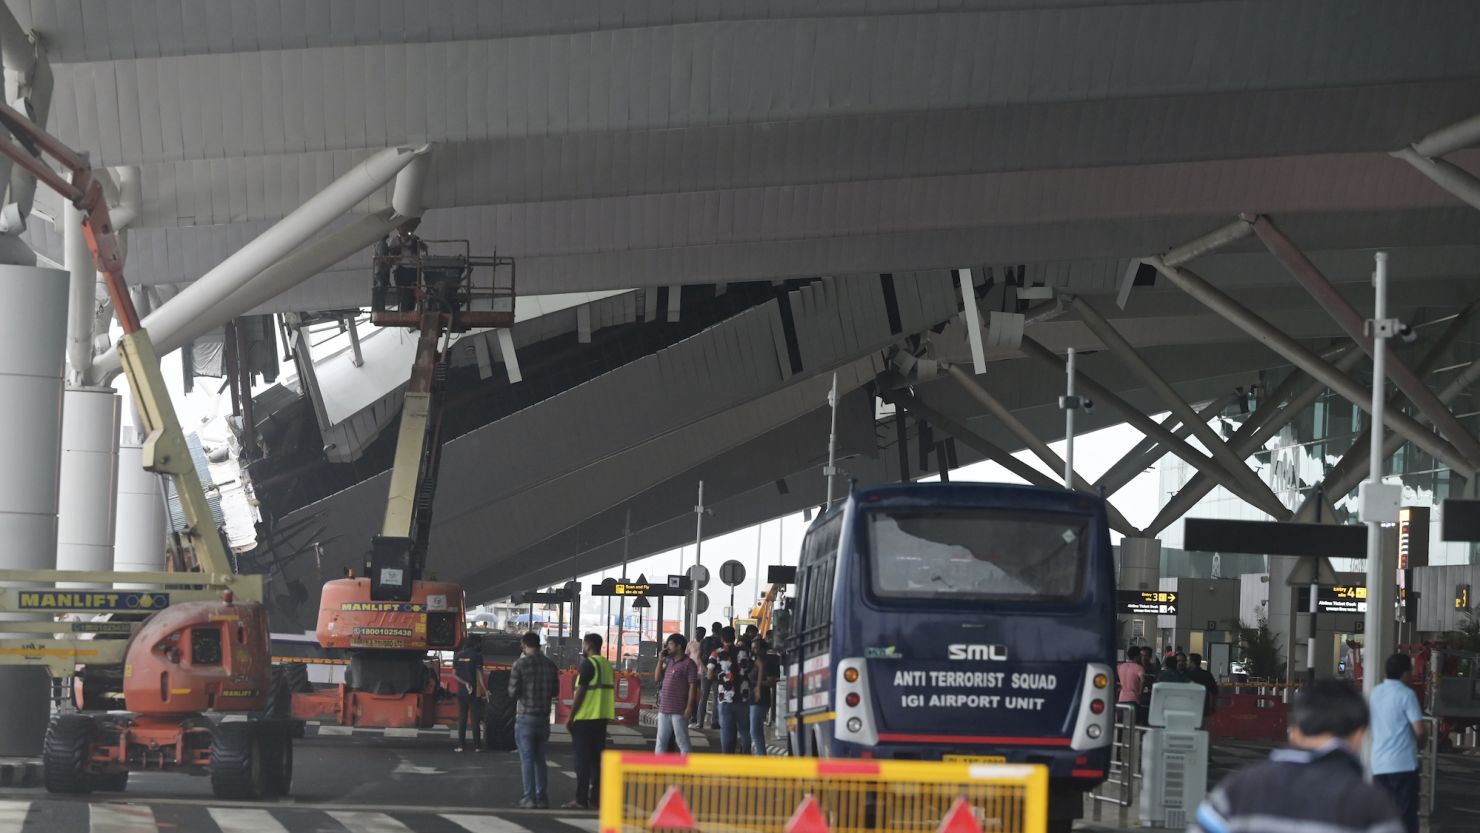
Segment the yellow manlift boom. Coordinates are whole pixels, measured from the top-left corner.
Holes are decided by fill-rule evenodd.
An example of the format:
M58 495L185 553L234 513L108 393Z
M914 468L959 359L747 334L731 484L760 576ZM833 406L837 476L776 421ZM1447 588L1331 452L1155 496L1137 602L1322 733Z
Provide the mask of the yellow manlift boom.
M37 638L0 639L0 663L47 666L53 676L87 681L91 669L118 683L127 712L98 715L68 712L57 715L48 728L43 755L45 786L53 792L72 793L124 789L130 770L178 771L209 774L216 796L241 800L288 793L292 766L291 728L283 721L216 722L207 713L261 710L267 703L271 670L261 577L234 575L164 383L155 351L126 290L119 247L101 186L86 160L11 108L0 103L0 123L11 135L0 135L0 152L83 212L83 231L124 333L117 348L144 428L143 467L170 478L181 500L192 572L132 572L37 570L0 570L0 582L26 582L29 586L0 589L0 611L36 615L41 621L6 622L4 632L38 634ZM61 622L48 619L58 614L149 613L142 622ZM83 684L75 698L80 709L118 706L112 698L95 704ZM115 590L114 583L159 585L159 590ZM59 175L43 159L50 157L67 172ZM129 639L83 638L103 634L129 635Z

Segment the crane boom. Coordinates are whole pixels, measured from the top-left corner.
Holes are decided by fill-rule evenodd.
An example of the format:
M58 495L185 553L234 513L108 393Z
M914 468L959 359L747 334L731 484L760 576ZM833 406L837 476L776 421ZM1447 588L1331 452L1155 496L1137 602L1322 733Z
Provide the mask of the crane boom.
M0 122L12 136L0 135L0 153L76 206L83 216L83 232L97 269L103 279L124 334L117 345L123 369L133 391L145 436L142 449L144 469L171 478L186 521L185 537L201 571L223 575L233 573L224 543L217 529L160 369L157 354L129 296L124 278L121 251L101 185L87 160L6 104L0 102ZM67 171L68 176L59 175L43 159L50 156Z

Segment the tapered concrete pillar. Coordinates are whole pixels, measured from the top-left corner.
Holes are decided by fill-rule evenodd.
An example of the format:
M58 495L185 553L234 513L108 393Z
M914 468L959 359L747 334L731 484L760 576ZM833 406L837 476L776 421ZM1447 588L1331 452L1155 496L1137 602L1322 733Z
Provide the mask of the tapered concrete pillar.
M0 265L0 286L8 298L25 301L9 305L0 325L0 542L0 567L15 569L48 569L56 566L58 489L62 420L63 373L68 301L68 274L63 271L26 266ZM0 666L0 755L37 755L40 751L50 711L49 673L42 667Z
M115 505L118 471L117 443L121 398L110 388L68 388L64 396L57 554L57 568L68 570L112 570L114 561Z
M1137 538L1125 537L1120 544L1121 561L1117 585L1118 589L1135 590L1159 590L1161 542L1155 538Z

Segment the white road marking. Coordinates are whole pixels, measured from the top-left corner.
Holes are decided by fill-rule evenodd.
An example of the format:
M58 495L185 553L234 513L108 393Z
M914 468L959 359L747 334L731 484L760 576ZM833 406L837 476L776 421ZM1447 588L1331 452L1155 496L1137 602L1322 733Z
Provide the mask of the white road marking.
M422 730L415 728L404 728L393 727L384 729L384 736L388 738L417 738Z
M577 774L572 771L564 770L562 774L574 780L578 777Z
M496 816L488 815L456 814L442 813L441 817L473 833L529 833L528 829L524 827Z
M116 804L92 804L90 808L90 833L159 833L152 810L145 806Z
M600 823L598 818L592 817L556 817L554 820L560 823L585 831L585 833L600 833Z
M381 813L359 812L345 812L341 811L327 813L348 830L354 833L412 833L408 827L395 819Z
M28 801L7 801L0 801L0 833L20 833L25 822L31 805Z
M222 833L287 833L287 829L267 811L224 807L208 807L207 809L214 822Z
M349 736L353 734L353 727L333 725L320 725L317 732L317 736Z

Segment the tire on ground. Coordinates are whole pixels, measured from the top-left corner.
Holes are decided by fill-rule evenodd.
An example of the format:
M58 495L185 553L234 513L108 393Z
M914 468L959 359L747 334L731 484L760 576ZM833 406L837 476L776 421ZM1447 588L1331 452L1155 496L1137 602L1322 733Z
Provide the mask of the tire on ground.
M87 770L93 744L97 734L97 725L92 717L81 714L61 714L52 720L45 737L43 749L43 781L48 792L66 794L86 794L93 788L93 780Z
M515 730L515 718L517 710L517 702L507 694L507 680L508 672L494 672L490 674L488 701L485 708L485 721L484 742L487 749L499 751L510 751L516 749Z
M261 744L263 755L264 794L273 797L286 796L290 794L293 770L293 736L291 724L284 722L263 723L260 728Z
M264 748L263 735L255 722L219 723L215 728L211 750L210 775L214 795L218 798L230 800L256 800L266 793L266 770L268 763Z

